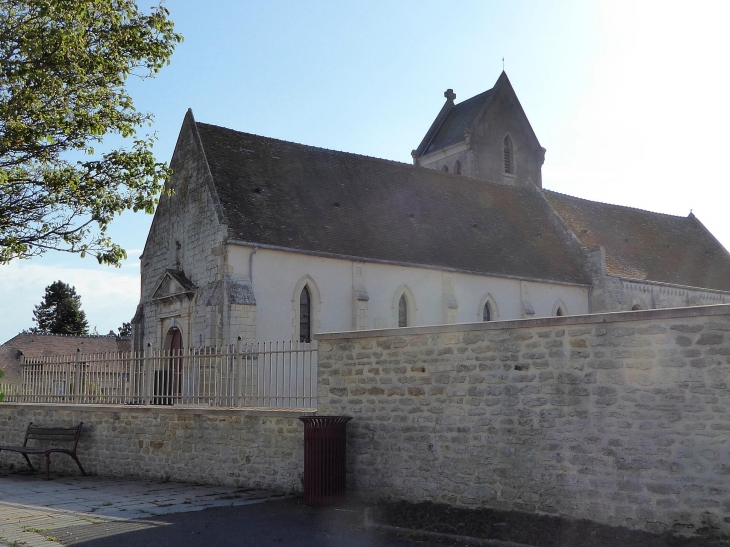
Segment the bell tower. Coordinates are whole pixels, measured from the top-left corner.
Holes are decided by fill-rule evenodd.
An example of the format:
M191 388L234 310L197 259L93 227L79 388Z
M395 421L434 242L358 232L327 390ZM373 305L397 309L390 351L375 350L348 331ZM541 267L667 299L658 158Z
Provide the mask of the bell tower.
M451 88L444 93L446 101L418 148L412 151L414 165L446 172L513 186L531 184L542 187L541 170L545 154L521 106L505 72L502 72L493 88L459 103L455 103L456 95Z

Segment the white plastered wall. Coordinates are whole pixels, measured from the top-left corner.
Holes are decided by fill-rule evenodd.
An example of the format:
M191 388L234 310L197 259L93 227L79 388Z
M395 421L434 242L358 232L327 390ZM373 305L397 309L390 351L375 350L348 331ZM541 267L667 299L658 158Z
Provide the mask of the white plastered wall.
M489 293L497 304L500 320L525 318L519 279L451 272L434 269L330 258L259 248L252 259L252 284L256 302L256 339L262 341L291 340L295 338L298 319L293 301L298 302L299 295L295 293L306 275L315 283L320 298L312 307L314 332L333 332L355 330L353 307L356 301L353 289L353 268L363 268L367 301L366 328L391 328L397 325L397 304L393 304L395 295L405 285L412 295L416 307L408 310L414 325L446 324L444 300L445 277L449 277L457 303L455 323L469 323L481 320L480 304ZM534 317L550 317L558 299L564 303L569 315L589 313L587 286L528 281L531 304L535 311ZM248 278L250 247L229 244L229 265L235 275Z

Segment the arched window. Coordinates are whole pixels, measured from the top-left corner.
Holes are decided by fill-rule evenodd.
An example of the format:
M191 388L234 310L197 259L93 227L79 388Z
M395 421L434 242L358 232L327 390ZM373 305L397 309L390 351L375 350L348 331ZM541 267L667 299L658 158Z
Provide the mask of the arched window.
M322 303L319 289L313 278L309 275L303 275L296 284L291 294L291 340L297 342L304 342L309 343L316 334L321 331L321 324L320 320Z
M478 305L475 310L476 321L481 321L485 322L490 321L496 321L500 320L500 315L498 305L496 301L490 293L486 293L480 300Z
M483 308L482 319L485 323L492 320L492 312L491 307L489 302L486 302Z
M565 303L559 298L555 303L552 309L552 316L559 317L570 315L568 309Z
M461 163L457 160L454 165L454 173L458 175L460 175L462 174L462 170Z
M508 134L504 139L503 144L504 174L514 174L514 166L513 147L511 139Z
M638 304L636 304L632 306L631 311L638 311L642 309L640 305Z
M399 301L398 310L398 327L408 327L408 306L405 294L402 294Z
M442 172L448 173L449 171L447 166L445 165L443 165L442 170Z
M311 299L309 289L305 286L302 290L300 297L300 314L299 312L300 326L299 330L300 336L300 342L311 342Z
M418 308L417 302L410 288L406 284L402 284L393 294L391 307L392 311L392 319L390 324L399 327L409 327L417 324Z

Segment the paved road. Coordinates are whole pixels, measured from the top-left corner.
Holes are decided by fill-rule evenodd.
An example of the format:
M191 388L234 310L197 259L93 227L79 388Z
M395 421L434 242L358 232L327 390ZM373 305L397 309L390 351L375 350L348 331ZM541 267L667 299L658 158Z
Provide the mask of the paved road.
M56 478L50 481L43 480L40 474L16 473L11 474L4 470L0 474L0 547L10 545L28 547L54 547L55 529L73 526L79 527L158 516L173 513L200 511L208 508L247 504L284 497L281 493L225 486L200 486L170 482L164 483L146 480L128 480L74 476Z
M80 547L197 547L201 546L236 547L294 546L299 547L428 547L434 544L411 538L395 537L364 530L362 509L344 508L314 508L303 505L300 499L295 498L252 505L211 509L193 513L167 515L163 517L118 523L108 523L54 530L54 535L65 545Z
M226 486L199 486L179 483L69 476L47 481L36 475L3 472L0 476L0 547L49 547L64 545L84 547L125 547L278 546L315 547L341 546L364 547L405 547L438 545L406 537L394 537L363 529L363 507L314 508L303 505L300 498L289 498L279 493Z

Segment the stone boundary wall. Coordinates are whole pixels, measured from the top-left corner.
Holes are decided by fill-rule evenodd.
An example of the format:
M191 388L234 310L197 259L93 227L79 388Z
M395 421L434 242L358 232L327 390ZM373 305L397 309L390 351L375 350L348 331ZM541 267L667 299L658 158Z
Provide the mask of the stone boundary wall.
M22 445L28 422L52 426L69 426L84 422L83 431L78 450L79 458L87 473L104 476L129 477L211 484L225 484L285 491L301 491L303 468L303 423L296 418L302 413L203 409L185 409L170 407L134 407L119 405L90 405L86 406L20 403L0 403L0 445ZM78 468L71 458L62 454L51 455L51 472L79 474ZM20 454L2 451L0 455L0 466L22 469L28 467ZM43 456L30 456L34 465L44 466Z
M708 525L730 534L730 388L730 305L709 306L489 323L409 328L319 335L319 413L355 416L348 426L348 486L370 497L440 502L468 507L488 507L559 515L648 530L688 533Z

